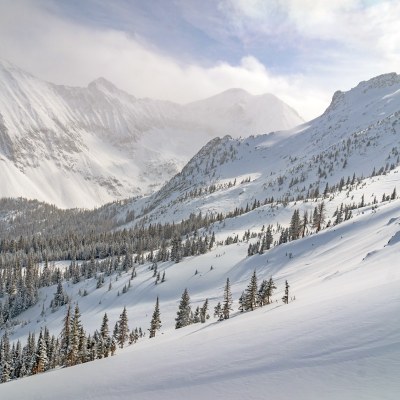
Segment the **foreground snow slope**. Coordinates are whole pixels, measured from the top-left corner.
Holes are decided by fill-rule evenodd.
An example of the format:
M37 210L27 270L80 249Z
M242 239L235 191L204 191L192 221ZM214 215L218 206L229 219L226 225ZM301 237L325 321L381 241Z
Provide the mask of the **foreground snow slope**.
M120 352L115 357L71 368L51 372L0 385L0 397L7 399L53 399L56 395L59 400L80 399L205 399L266 399L397 399L400 391L400 334L399 323L400 301L400 271L398 265L400 246L400 201L396 200L373 211L368 209L346 222L300 240L279 246L261 255L246 258L247 244L218 247L206 255L187 259L178 264L164 263L159 268L167 270L167 281L155 287L149 271L143 266L126 295L105 297L99 305L99 289L79 300L85 327L89 330L99 326L105 308L114 321L123 304L127 306L131 324L148 327L155 297L159 294L161 302L162 334L151 340L146 339ZM236 313L229 321L217 322L212 317L207 324L174 330L173 323L179 297L184 288L188 287L194 305L200 304L208 296L212 307L221 299L224 281L230 276L235 301L246 285L255 268L260 279L273 276L278 286L274 299L281 300L284 281L288 280L296 300L284 306L281 302L244 314ZM48 318L59 324L62 315L50 314ZM254 212L247 215L247 220L258 215ZM126 275L118 281L122 285ZM242 218L243 225L250 222ZM214 271L208 271L211 263Z

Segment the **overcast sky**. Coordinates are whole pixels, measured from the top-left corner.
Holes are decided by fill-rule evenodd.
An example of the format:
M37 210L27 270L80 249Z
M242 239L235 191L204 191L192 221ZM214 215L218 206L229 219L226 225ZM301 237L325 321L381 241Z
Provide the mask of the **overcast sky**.
M273 93L292 106L306 119L318 116L328 105L335 90L348 90L359 82L380 74L400 71L400 1L393 0L0 0L0 58L10 61L40 78L60 84L84 86L101 75L135 96L166 99L182 103L203 98L233 87L241 87L254 94Z

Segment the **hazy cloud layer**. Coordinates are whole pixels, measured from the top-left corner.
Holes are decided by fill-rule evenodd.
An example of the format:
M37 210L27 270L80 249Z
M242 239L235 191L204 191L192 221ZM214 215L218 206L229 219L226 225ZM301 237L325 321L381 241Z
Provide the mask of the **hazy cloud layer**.
M400 16L400 4L395 1L374 1L340 0L333 2L317 0L222 0L218 2L205 1L202 7L194 0L175 0L164 20L160 8L163 3L158 1L144 9L140 2L89 0L83 13L79 2L61 2L45 0L11 2L0 0L0 56L41 78L61 84L84 85L101 75L137 97L149 97L185 102L199 99L232 87L241 87L255 94L270 92L281 98L307 118L315 117L326 108L335 89L350 89L360 81L381 73L396 71L400 63L400 31L397 27ZM69 4L69 10L62 9L59 4Z

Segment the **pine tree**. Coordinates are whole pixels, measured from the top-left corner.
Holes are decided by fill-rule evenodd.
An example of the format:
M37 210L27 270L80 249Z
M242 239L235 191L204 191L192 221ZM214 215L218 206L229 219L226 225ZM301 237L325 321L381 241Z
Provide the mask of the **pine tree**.
M155 337L156 333L161 327L161 323L159 305L159 299L157 296L156 303L152 318L149 331L150 333L149 337L151 338Z
M119 330L118 321L117 321L114 326L112 337L117 341L119 334Z
M61 341L60 345L61 361L62 365L67 365L67 359L69 352L70 354L71 346L71 337L70 333L71 321L71 307L69 304L63 323L63 328L61 332Z
M245 309L245 292L242 292L241 296L240 297L238 303L239 301L239 308L238 308L240 312L243 312Z
M105 313L103 317L102 324L101 323L100 333L103 339L106 340L109 336L108 318L107 314Z
M259 306L261 307L267 304L266 295L267 280L263 280L260 285L260 287L258 291L257 300Z
M41 329L39 336L36 355L36 364L34 368L34 374L43 372L47 369L48 365L47 348L46 343L44 339L42 330Z
M78 356L78 363L84 363L88 361L88 352L87 339L83 326L81 326L79 336Z
M221 321L225 318L224 317L221 304L222 303L218 302L214 309L214 317Z
M325 221L325 206L324 202L322 202L316 207L315 207L313 215L313 226L316 230L316 232L319 232L321 230L322 226Z
M266 304L270 304L271 303L271 299L273 292L276 288L275 284L272 278L271 276L267 284L266 293Z
M123 349L124 345L128 339L129 328L128 325L128 320L126 307L124 307L123 311L120 316L118 323L118 337L117 339L119 347Z
M2 361L1 376L1 383L4 383L10 381L11 377L10 365L6 357L4 361Z
M305 236L308 224L308 212L306 211L304 211L303 218L301 224L301 236L303 237Z
M199 323L200 321L200 308L201 307L197 306L194 313L193 318L193 323Z
M68 303L68 297L64 291L60 279L57 286L57 290L51 303L52 310L54 311L65 304Z
M233 303L231 291L229 278L227 278L227 279L224 291L224 301L222 309L223 318L225 319L229 319L230 313L231 310L232 312L232 305Z
M273 237L272 232L270 224L267 228L265 236L265 246L266 250L268 250L270 249L273 242Z
M283 297L282 296L282 301L286 304L288 304L289 300L289 287L290 287L287 280L286 279L285 286L285 293Z
M177 329L184 327L190 324L191 323L190 314L191 314L190 299L187 289L185 289L182 295L177 314L175 327Z
M245 297L244 308L246 311L249 310L253 311L257 306L257 289L258 291L257 280L256 272L254 269L254 271L249 284L245 292Z
M70 366L76 365L79 361L79 350L80 334L81 326L80 317L81 317L78 304L76 304L73 316L71 320L70 339L70 350L67 357L68 360L67 363Z
M301 227L300 214L298 209L296 209L293 214L291 220L289 231L289 234L290 240L295 240L299 238L300 232Z
M206 299L202 306L200 310L200 322L204 324L209 317L208 312L208 299Z

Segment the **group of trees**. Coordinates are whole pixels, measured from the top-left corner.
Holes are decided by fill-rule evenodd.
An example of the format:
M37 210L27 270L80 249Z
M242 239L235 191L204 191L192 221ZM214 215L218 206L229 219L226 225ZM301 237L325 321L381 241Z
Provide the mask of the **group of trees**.
M108 315L104 314L100 328L91 335L87 335L81 322L81 315L77 304L73 310L68 304L61 331L58 336L51 335L47 327L41 329L37 341L34 334L29 333L26 344L23 346L19 340L11 345L6 331L0 340L0 382L6 382L10 380L32 375L58 367L68 367L115 355L117 347L123 348L126 343L132 344L145 335L140 328L129 331L127 311L125 307L114 327L113 333L110 333ZM161 324L157 300L156 309L150 330L150 337L154 337L156 331L160 329Z
M271 276L269 280L263 280L258 287L258 281L256 271L254 271L251 278L249 283L245 291L241 295L239 299L239 308L240 312L251 311L255 310L256 308L271 304L272 302L272 296L274 292L277 288ZM286 305L289 301L289 286L287 280L285 283L285 294L282 298L282 300Z
M239 299L239 308L240 312L249 311L253 311L258 307L262 307L272 303L272 295L277 288L272 278L262 281L258 287L256 270L252 275L249 283L246 289L241 295ZM177 314L175 328L177 329L199 322L204 323L209 318L208 311L208 299L206 299L202 307L197 307L195 313L192 312L190 304L190 297L186 288L181 298ZM219 301L214 309L214 317L220 321L229 319L232 311L233 300L231 290L231 284L229 278L227 278L224 289L222 305ZM289 284L286 280L284 296L282 298L283 303L289 304Z
M208 299L206 299L201 307L197 307L194 313L192 312L190 304L190 297L186 288L182 294L177 315L175 319L175 328L178 329L189 325L195 323L205 323L209 317L208 312Z

